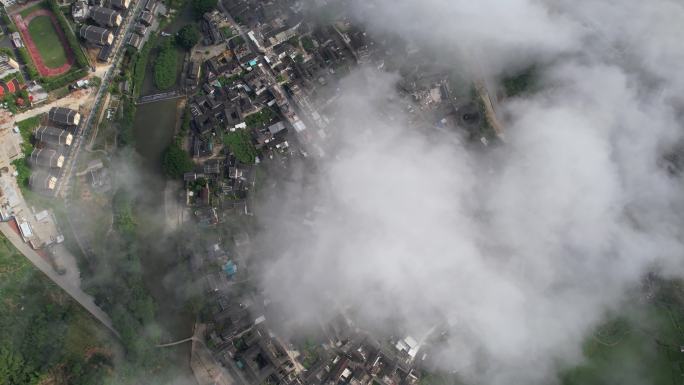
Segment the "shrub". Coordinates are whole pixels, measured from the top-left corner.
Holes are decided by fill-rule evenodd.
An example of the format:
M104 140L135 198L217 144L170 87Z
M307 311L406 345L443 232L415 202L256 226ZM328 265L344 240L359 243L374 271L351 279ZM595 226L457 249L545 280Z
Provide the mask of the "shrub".
M88 72L86 68L82 68L77 70L69 72L61 76L54 78L42 78L43 87L48 91L54 90L68 85L73 82L86 76Z
M31 170L29 166L26 158L21 158L13 161L12 164L16 170L18 174L16 178L17 183L20 187L24 188L29 186L29 181L31 173Z
M311 52L315 49L313 41L310 37L306 36L303 36L300 41L301 45L307 52Z

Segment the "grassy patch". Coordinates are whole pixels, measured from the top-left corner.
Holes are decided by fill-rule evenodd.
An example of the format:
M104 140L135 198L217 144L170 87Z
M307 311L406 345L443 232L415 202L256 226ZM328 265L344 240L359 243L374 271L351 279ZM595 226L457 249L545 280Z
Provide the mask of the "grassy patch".
M250 134L247 131L240 130L227 133L224 137L224 143L241 163L248 164L254 164L256 157L258 154L252 142Z
M57 31L49 16L37 16L28 24L28 30L46 66L50 68L58 68L67 63L67 58L65 50L58 36Z
M269 108L264 108L256 113L247 116L245 119L246 124L250 127L263 127L270 123L274 119L276 115L274 111Z
M175 48L169 40L161 44L154 66L154 78L155 86L160 90L167 90L171 88L176 84L177 72L177 53Z
M309 369L313 367L319 359L319 354L317 345L311 341L307 340L304 346L302 353L301 363L305 369Z
M313 41L310 37L306 36L302 36L300 40L301 46L308 52L313 52L315 48Z
M232 29L232 28L225 26L227 27L221 27L220 29L221 33L225 39L229 39L235 35L235 34Z
M242 75L238 74L237 75L233 75L229 77L223 76L218 77L218 79L219 83L223 86L227 86L231 85L242 77Z

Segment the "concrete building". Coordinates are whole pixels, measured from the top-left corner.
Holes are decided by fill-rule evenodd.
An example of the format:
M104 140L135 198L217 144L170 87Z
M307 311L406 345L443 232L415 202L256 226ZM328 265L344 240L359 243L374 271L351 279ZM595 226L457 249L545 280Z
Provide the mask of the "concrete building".
M141 36L142 37L144 37L146 35L148 28L147 26L139 22L134 27L135 32Z
M140 16L140 22L145 25L147 26L151 26L154 20L154 17L152 13L148 11L143 11Z
M144 0L145 2L144 6L144 10L153 14L155 12L156 6L156 0Z
M129 45L139 50L142 44L143 40L140 35L136 34L131 34L127 42Z
M79 125L81 116L77 111L67 108L61 107L54 107L50 109L48 114L49 120L58 124L65 125Z
M100 45L111 45L114 39L113 35L108 29L90 25L85 25L81 27L79 34L82 38L88 42L93 44Z
M13 32L11 35L12 41L15 48L19 48L24 46L20 35L19 32Z
M98 24L102 26L109 27L117 27L121 25L122 19L121 15L116 11L112 9L95 6L90 9L90 18L94 20Z
M35 138L38 142L42 142L48 145L57 146L70 146L73 141L73 135L67 131L59 128L45 126L41 126L36 130L35 134Z
M108 61L111 55L112 51L112 45L104 45L100 51L97 57L98 61L104 62Z
M29 162L34 166L40 167L51 168L61 168L64 164L65 159L64 155L53 149L34 149L30 156Z
M4 55L0 55L0 78L4 78L10 74L15 73L19 71L19 66L17 62L11 57L3 54Z
M46 171L42 170L37 170L32 173L29 179L29 185L32 190L39 192L51 192L55 190L57 183L57 178Z
M130 4L130 0L111 0L110 5L115 8L118 9L124 10L128 9L128 8Z
M36 105L44 102L48 99L48 94L42 86L35 81L29 81L27 85L26 89L31 99L31 104Z
M84 22L88 18L89 12L89 7L86 1L80 0L73 3L71 8L72 16L75 22L80 23Z

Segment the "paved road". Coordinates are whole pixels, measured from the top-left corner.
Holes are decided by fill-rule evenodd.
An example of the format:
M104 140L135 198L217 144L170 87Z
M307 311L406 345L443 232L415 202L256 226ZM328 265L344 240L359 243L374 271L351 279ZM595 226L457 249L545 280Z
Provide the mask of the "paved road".
M36 267L46 275L92 315L118 337L119 335L113 327L110 319L106 313L95 304L93 298L84 292L77 286L73 283L66 280L65 277L61 276L54 271L51 265L26 244L25 244L21 238L12 228L8 223L2 222L0 225L0 230L21 253Z
M203 343L202 341L194 336L191 337L170 343L156 345L157 348L170 347L192 341L198 341Z
M85 141L81 139L87 137L92 125L94 118L94 111L96 111L104 95L109 89L111 79L119 65L123 56L124 50L122 50L125 44L123 43L131 33L134 23L129 21L136 19L142 9L143 0L135 2L134 8L129 11L127 19L125 22L126 28L120 32L120 38L116 43L112 56L111 64L102 76L101 84L97 91L92 109L82 127L82 134L77 138L72 159L70 166L65 175L67 179L60 186L61 190L58 194L62 193L65 197L65 203L68 207L69 201L68 192L68 188L66 188L69 184L73 170L78 161L80 154L81 144Z
M52 266L25 243L17 233L6 223L0 223L0 230L21 253L35 266L45 274L85 309L119 338L118 332L114 328L108 315L94 303L93 298L81 290L76 283L68 281L53 270ZM91 112L88 116L83 128L83 134L78 137L69 169L66 174L67 181L72 174L80 154L80 147L91 126L94 114L103 96L109 87L109 82L123 55L121 42L129 35L133 24L129 22L113 55L112 63L103 75L101 84L97 91ZM83 98L78 99L72 94L51 104L39 107L23 114L17 115L15 120L22 120L45 112L55 105L65 106L71 106L75 103L83 103ZM138 1L134 9L129 14L129 20L134 19L140 12L142 1ZM68 208L69 198L64 200ZM63 187L69 183L62 183Z

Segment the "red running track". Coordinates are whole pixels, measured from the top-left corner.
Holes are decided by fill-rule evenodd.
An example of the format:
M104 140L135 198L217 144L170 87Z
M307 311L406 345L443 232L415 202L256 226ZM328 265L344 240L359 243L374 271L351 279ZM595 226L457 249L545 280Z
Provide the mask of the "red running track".
M38 71L42 77L51 77L60 75L69 71L75 60L74 55L69 46L63 31L59 25L54 14L47 10L43 9L39 9L31 13L24 19L18 14L14 16L15 23L21 35L27 49ZM28 30L28 26L31 20L39 16L46 16L50 17L52 23L66 54L67 62L62 66L55 68L48 67L44 62Z

